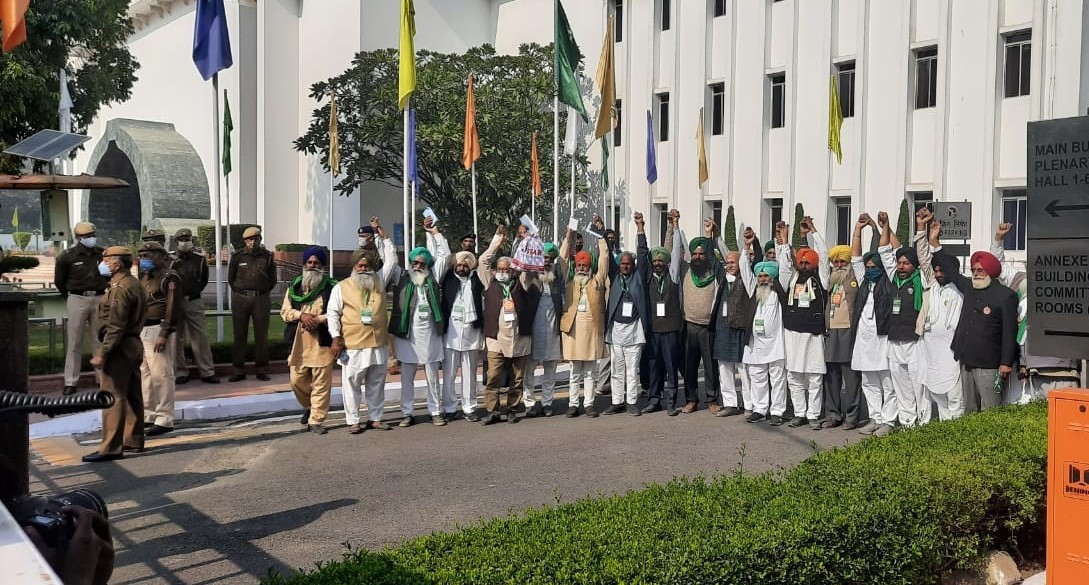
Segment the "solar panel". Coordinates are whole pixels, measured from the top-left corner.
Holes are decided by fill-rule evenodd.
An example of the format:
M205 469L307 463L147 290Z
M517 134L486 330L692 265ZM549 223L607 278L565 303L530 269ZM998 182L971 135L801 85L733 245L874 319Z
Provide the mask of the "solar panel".
M65 156L74 149L90 139L89 136L61 132L54 130L43 130L3 151L6 154L29 158L41 161L50 161Z

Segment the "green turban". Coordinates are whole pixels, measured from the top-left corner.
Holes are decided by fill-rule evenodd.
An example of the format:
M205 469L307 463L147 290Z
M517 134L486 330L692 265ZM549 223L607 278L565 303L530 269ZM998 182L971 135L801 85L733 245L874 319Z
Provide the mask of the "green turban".
M764 246L764 251L767 252L772 250L775 248L776 244L774 239L770 239Z
M671 253L668 248L659 246L652 248L649 252L649 256L652 261L656 259L661 258L665 262L670 262L671 258Z
M770 277L777 278L779 274L778 264L774 261L764 261L756 264L754 271L755 275L760 275L761 273L765 273Z
M553 243L549 242L543 243L543 252L546 256L550 256L554 259L559 256L559 251L557 246Z
M426 247L416 247L409 252L408 259L410 264L418 258L422 257L426 265L429 267L433 266L434 262L434 258L430 252Z
M706 255L711 252L710 248L710 244L711 240L705 237L697 237L690 241L689 248L690 253L694 253L697 248L703 248Z
M880 254L876 252L866 252L863 256L863 263L871 261L878 267L883 267L883 265Z

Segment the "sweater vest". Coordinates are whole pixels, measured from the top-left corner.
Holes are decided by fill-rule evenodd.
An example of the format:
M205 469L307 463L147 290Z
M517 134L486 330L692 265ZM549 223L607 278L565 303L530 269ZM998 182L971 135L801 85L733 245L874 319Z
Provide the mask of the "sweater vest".
M347 349L360 349L386 347L387 343L387 332L388 320L386 306L386 296L383 290L375 290L370 293L366 308L370 309L372 316L372 324L363 324L361 320L361 311L364 307L363 290L349 278L339 282L342 289L343 308L341 318L341 332Z
M502 285L493 279L485 292L484 303L484 321L482 326L485 337L493 339L498 338L499 326L504 298ZM533 322L536 314L537 304L527 293L517 280L512 280L510 286L511 298L514 302L519 336L527 336L532 335Z
M795 273L791 280L791 286L785 291L786 295L783 305L783 325L786 330L817 335L825 335L825 309L827 302L827 294L818 278L810 276L807 282L799 280L799 274ZM810 299L808 307L801 307L795 294L796 288L800 286L804 287L808 284L812 291L814 298Z
M648 283L650 302L650 324L652 333L675 333L681 331L683 324L680 301L679 288L672 280L668 272L664 272L659 280L652 276ZM665 312L664 316L658 316L657 303L664 303ZM661 283L661 291L658 290Z
M899 314L895 312L896 301L892 302L889 307L888 330L889 341L904 342L917 341L919 337L916 332L916 326L919 315L919 311L915 309L914 303L915 293L914 288L910 283L906 283L898 288L892 285L892 295L894 299L899 299Z

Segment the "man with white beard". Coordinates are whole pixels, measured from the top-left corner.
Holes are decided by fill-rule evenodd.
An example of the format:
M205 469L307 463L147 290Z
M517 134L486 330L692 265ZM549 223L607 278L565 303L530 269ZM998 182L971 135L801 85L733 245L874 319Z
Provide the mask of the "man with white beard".
M922 371L922 384L937 407L939 420L952 420L962 415L964 411L963 391L961 367L954 356L951 346L963 307L963 296L953 282L952 275L959 274L960 266L957 258L942 251L939 239L941 226L940 222L933 218L931 212L925 208L919 211L919 218L930 222L928 230L928 244L917 246L921 265L932 265L933 283L929 283L930 303L921 344L923 366Z
M285 338L291 345L288 361L291 388L300 404L305 410L300 422L315 434L323 435L327 432L323 425L330 405L331 378L335 356L330 353L332 338L329 333L327 312L330 296L337 282L323 273L328 256L322 247L312 246L303 251L304 269L302 274L290 283L285 294L280 313L285 325Z
M558 262L559 250L553 242L543 244L544 271L540 273L525 273L522 277L526 284L528 296L536 301L536 309L533 325L532 350L525 367L523 401L529 417L544 416L549 417L553 415L552 404L555 390L556 370L563 356L559 325L559 313L563 307L566 279L566 263ZM539 363L543 368L543 376L541 380L541 402L535 401L535 369Z
M574 254L575 270L567 282L564 309L560 324L563 353L563 357L571 362L571 369L569 407L565 416L574 417L579 415L580 381L582 386L583 413L592 418L599 416L594 407L594 380L595 362L603 358L606 354L604 339L606 302L608 293L609 260L606 240L598 240L599 259L596 272L591 270L591 254L584 250ZM560 250L560 257L564 262L568 259L574 232L568 228L566 237ZM601 225L601 216L595 216L593 223L596 227Z
M860 380L858 373L851 368L851 349L854 339L854 331L851 317L857 300L859 283L850 267L851 249L849 245L838 245L829 250L829 262L831 266L829 277L829 299L826 312L827 334L825 345L826 372L824 382L826 416L823 426L829 428L842 426L844 430L851 430L858 427L861 403ZM876 251L876 241L871 248Z
M745 286L753 301L751 330L748 342L744 350L743 360L749 376L754 410L745 421L752 423L758 422L770 417L769 425L782 426L786 408L787 392L785 377L785 346L783 333L781 300L785 297L779 277L779 268L775 261L764 261L756 264L754 272L750 268L747 254L741 254L739 258L739 271ZM741 231L745 234L746 248L751 247L753 235L741 225ZM785 244L785 239L780 235L777 244Z
M477 265L477 258L471 251L463 250L454 255L454 270L448 270L442 281L442 312L449 317L443 322L445 354L443 365L443 401L444 418L453 420L459 396L465 419L475 423L479 418L475 411L476 405L476 373L480 351L483 347L482 323L483 317L483 285L474 271ZM456 377L460 367L462 377L460 397L456 385Z
M401 364L401 409L403 417L398 426L407 427L414 425L413 411L415 374L420 364L424 367L427 390L427 407L434 426L443 426L447 423L442 411L438 370L444 356L442 329L447 317L441 307L438 283L445 275L450 251L447 243L430 218L424 218L424 225L428 247L416 247L408 253L409 269L402 272L393 289L393 302L389 331L394 337L395 351Z
M377 216L372 216L371 223L385 256L389 261L382 263L376 250L358 249L352 253L352 275L336 284L330 296L327 314L330 333L333 339L330 353L337 357L342 369L342 385L344 406L349 433L360 434L364 430L359 423L360 390L365 388L365 397L368 409L368 421L366 428L389 431L389 426L381 421L385 396L384 392L388 354L386 288L394 272L401 268L392 260L396 253L392 240L386 236ZM381 265L381 269L377 273L375 267Z

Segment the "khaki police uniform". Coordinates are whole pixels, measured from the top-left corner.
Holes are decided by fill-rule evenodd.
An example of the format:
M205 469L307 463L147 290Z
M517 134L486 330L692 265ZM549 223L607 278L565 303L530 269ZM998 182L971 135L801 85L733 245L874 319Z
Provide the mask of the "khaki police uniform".
M244 376L249 324L252 319L254 331L255 367L257 375L267 375L269 361L267 343L271 304L269 294L276 284L276 269L272 255L266 248L256 245L251 249L243 248L235 251L230 261L228 271L228 283L231 288L231 308L234 335L232 357L235 376ZM258 228L248 228L243 237L260 236Z
M99 453L105 455L121 455L123 447L144 448L143 403L140 387L139 365L143 357L143 347L140 340L146 313L145 295L138 280L126 270L113 275L98 307L97 319L99 344L94 355L103 357L104 363L99 373L99 383L102 390L111 393L115 399L114 405L102 412L103 435ZM128 248L116 246L106 249L104 256L130 255Z
M175 383L174 368L176 331L180 313L181 282L176 273L167 268L156 268L142 274L140 280L146 300L146 313L141 334L144 356L141 366L141 382L144 405L144 422L166 428L173 428ZM159 353L154 350L159 339L165 340L165 349ZM157 243L144 244L143 250L152 249Z
M66 300L67 312L67 338L64 377L64 386L77 387L81 365L83 344L86 335L95 331L94 319L99 301L107 285L107 279L98 273L98 265L102 259L103 247L88 247L78 243L62 252L55 262L54 286ZM79 223L74 231L77 237L93 235L96 227L88 223ZM97 339L92 339L92 351L98 344Z
M185 359L185 341L188 340L200 377L207 378L215 375L213 359L205 329L206 325L205 310L201 295L210 280L209 270L205 256L195 252L178 252L171 268L180 278L182 293L178 296L180 311L176 343L175 371L179 377L188 377L188 370ZM178 236L190 230L184 229L178 232Z

